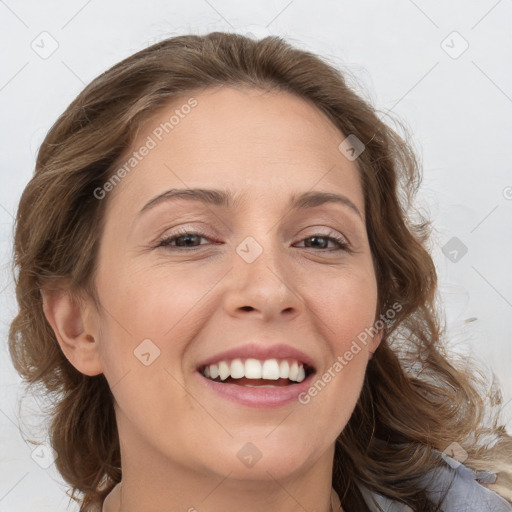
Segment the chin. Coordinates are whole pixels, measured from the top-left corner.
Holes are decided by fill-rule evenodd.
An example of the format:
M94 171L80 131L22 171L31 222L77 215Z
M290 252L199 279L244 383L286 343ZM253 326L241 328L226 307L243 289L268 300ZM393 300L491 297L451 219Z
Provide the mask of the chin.
M212 453L207 463L213 472L223 475L230 474L229 479L267 481L273 478L281 480L291 476L295 473L305 469L315 463L318 457L313 455L321 453L321 448L312 451L311 445L307 447L307 452L301 449L297 442L291 442L288 434L286 442L281 442L277 437L271 441L263 436L259 438L255 438L251 441L230 440L230 446L225 446L220 452ZM267 429L266 434L271 430Z

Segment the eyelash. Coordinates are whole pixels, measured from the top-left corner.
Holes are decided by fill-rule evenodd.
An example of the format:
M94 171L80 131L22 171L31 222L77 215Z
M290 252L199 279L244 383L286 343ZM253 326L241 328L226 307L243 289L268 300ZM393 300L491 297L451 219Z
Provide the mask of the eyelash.
M191 251L199 249L201 246L185 247L171 246L170 243L182 237L191 235L210 240L207 236L201 232L191 231L185 229L177 232L171 236L165 237L159 240L158 241L156 247L170 247L174 250L180 250ZM330 231L328 234L313 234L300 241L307 240L313 238L320 238L335 242L338 246L338 249L321 249L319 250L328 252L341 251L351 253L352 251L344 238ZM315 249L310 247L309 247L309 249Z

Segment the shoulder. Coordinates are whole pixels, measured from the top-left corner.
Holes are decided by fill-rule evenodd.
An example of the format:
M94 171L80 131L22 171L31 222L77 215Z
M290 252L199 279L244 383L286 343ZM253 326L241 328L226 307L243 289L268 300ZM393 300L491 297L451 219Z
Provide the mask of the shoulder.
M486 483L493 483L496 475L486 472L476 472L444 453L440 455L444 461L443 465L429 472L422 481L429 496L436 503L440 502L442 510L446 512L512 512L512 505L501 496L481 484ZM365 500L371 512L379 512L383 510L387 512L412 512L410 508L393 500L384 497L370 491L363 486L359 486Z

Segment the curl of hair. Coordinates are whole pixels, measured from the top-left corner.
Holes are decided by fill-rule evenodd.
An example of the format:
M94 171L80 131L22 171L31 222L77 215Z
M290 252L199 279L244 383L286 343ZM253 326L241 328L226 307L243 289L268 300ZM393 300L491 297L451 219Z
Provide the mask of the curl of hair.
M437 280L434 264L426 248L431 226L422 218L414 223L408 216L421 179L419 166L410 145L379 118L375 109L348 86L345 75L324 59L295 47L275 36L256 41L240 35L215 32L203 36L187 35L166 39L129 57L97 77L75 99L50 129L38 152L35 174L21 196L15 224L14 261L16 296L20 310L10 326L9 347L13 365L29 386L42 386L52 402L49 438L58 455L55 463L64 480L73 488L71 498L81 503L80 511L100 509L105 497L122 477L119 442L111 390L103 374L92 377L79 373L64 356L43 312L41 291L67 283L78 301L84 292L97 301L93 283L107 199L98 201L93 192L112 177L143 121L163 107L207 88L227 86L293 93L321 110L344 135L355 134L366 146L357 161L364 193L368 236L378 282L378 316L399 303L393 323L385 325L383 341L369 363L361 395L349 423L337 438L332 481L346 510L368 510L355 482L361 482L373 491L423 511L436 510L438 505L429 501L418 480L440 463L433 450L443 450L455 440L468 454L465 464L476 470L484 469L498 473L498 482L490 487L512 502L512 439L498 422L497 412L489 422L485 411L502 403L499 391L486 389L486 380L473 365L447 357L435 303Z

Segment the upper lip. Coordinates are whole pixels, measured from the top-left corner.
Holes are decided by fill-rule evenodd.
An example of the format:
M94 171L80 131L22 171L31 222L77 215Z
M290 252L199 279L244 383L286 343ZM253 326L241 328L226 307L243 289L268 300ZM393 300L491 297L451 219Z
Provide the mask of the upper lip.
M221 361L231 361L235 359L243 359L252 358L260 360L274 359L287 359L294 360L307 366L314 369L315 365L313 359L303 352L295 348L285 344L276 344L269 346L253 343L248 344L230 349L212 356L198 364L197 368L199 369L212 364L216 364Z

